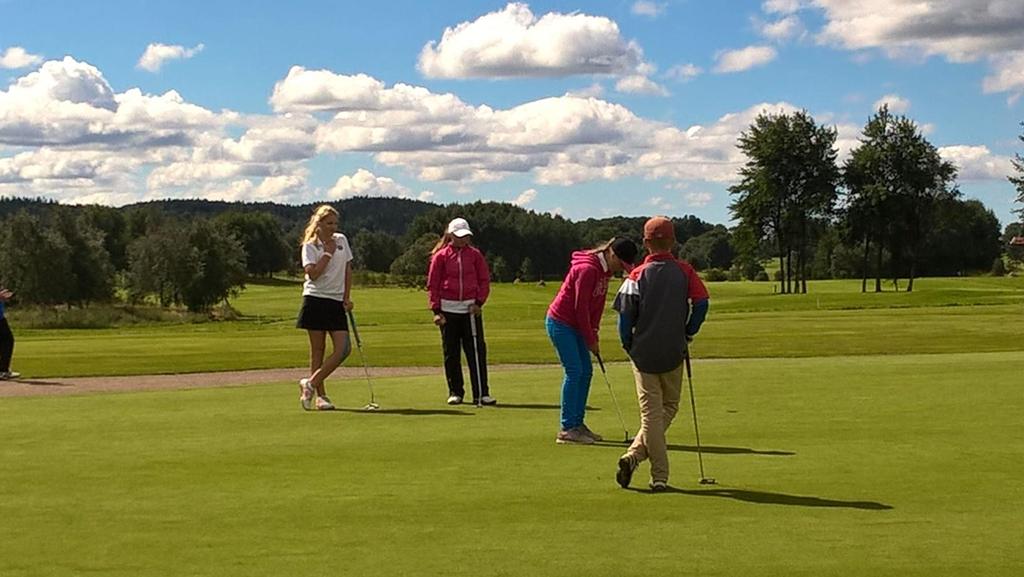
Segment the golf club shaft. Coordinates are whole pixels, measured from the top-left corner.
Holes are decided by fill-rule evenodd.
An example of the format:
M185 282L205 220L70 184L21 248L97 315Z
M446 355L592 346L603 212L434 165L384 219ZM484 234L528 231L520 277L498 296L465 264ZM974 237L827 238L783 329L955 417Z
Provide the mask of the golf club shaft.
M625 425L623 416L615 394L608 378L604 363L600 354L595 352L595 357L597 358L601 372L611 397L622 428L625 436L625 440L629 441L629 435L628 430Z
M366 360L354 315L350 309L347 313L352 328L352 332L354 336L361 359L370 395L370 406L375 405L375 396L370 377Z
M483 388L477 338L478 333L476 319L476 315L470 312L470 321L471 335L473 346L476 381L477 387L474 393L477 406L482 406Z
M689 389L695 434L700 474L702 480L705 478L702 459L702 451L699 433L699 427L698 425L694 391L692 380L692 373L689 353L687 352L685 359L685 367Z

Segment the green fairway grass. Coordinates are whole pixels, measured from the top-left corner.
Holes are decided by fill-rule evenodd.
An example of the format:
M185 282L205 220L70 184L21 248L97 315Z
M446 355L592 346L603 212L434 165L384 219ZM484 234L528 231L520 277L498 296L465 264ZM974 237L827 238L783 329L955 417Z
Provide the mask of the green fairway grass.
M1019 323L1024 315L1024 278L980 278L918 279L915 292L860 293L860 281L814 281L807 295L772 295L772 283L710 283L711 313L699 340L699 356L717 358L778 356L795 357L838 355L1005 351L1024 350ZM34 330L19 328L16 315L11 321L18 339L14 368L34 377L172 373L304 366L309 349L304 333L294 328L294 319L300 300L301 287L293 281L252 284L232 303L244 316L241 320L198 324L134 326L116 329L66 330ZM440 339L426 308L426 292L413 289L356 287L353 296L369 363L380 366L431 366L440 364ZM544 314L558 287L554 282L546 286L497 284L483 315L491 363L554 363L556 358L543 326ZM605 313L602 328L604 356L610 360L625 360L615 336L615 313Z
M782 575L1017 576L1024 571L1020 532L1024 511L1024 396L1020 391L1024 352L701 360L693 366L707 473L720 481L717 487L700 486L688 400L669 434L672 492L647 494L647 465L637 470L632 491L616 487L613 470L623 445L556 446L560 371L553 367L495 373L491 379L499 408L448 407L442 376L376 380L380 413L359 412L368 395L362 380L329 382L329 392L343 411L307 414L299 409L295 384L137 393L0 399L0 575L7 577L86 575L122 576L459 575L473 576ZM613 441L623 435L600 374L593 384L588 423ZM637 419L628 365L613 364L609 375L634 433Z

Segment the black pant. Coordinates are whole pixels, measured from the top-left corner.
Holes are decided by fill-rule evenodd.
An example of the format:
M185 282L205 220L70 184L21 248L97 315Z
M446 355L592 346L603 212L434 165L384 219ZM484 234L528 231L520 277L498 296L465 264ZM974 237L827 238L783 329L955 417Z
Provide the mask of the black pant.
M14 348L14 336L7 321L6 316L0 319L0 372L5 372L9 371Z
M461 353L465 353L470 374L474 401L481 398L478 394L482 387L482 396L489 396L488 378L486 364L486 347L484 339L482 316L477 316L473 319L476 324L476 333L475 352L471 325L471 315L443 312L446 322L441 328L445 374L450 395L465 397L464 381L461 365ZM477 357L479 361L479 371L477 371Z

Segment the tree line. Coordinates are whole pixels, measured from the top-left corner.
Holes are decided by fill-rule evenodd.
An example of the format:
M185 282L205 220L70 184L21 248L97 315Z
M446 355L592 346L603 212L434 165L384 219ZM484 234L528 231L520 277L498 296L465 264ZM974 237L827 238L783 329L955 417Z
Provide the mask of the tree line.
M733 232L738 259L746 263L771 255L777 258L781 293L806 292L808 278L862 278L862 292L867 290L869 278L874 278L874 291L882 291L882 279L907 280L906 291L912 291L915 277L926 275L951 275L1000 268L1007 243L1001 236L998 218L979 201L963 199L956 185L957 167L941 158L936 147L929 142L912 119L891 113L884 105L866 123L859 142L841 167L837 163L836 128L820 125L805 111L759 115L750 128L741 135L738 145L747 158L738 183L729 189L734 199L730 208L738 224ZM1020 192L1024 188L1021 177L1007 176ZM1018 154L1014 165L1019 173L1024 173L1024 162Z

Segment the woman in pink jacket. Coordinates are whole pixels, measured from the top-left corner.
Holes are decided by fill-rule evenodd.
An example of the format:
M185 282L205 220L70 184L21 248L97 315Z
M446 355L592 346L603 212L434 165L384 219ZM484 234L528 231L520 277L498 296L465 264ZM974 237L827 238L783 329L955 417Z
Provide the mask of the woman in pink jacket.
M434 315L433 321L440 329L442 338L444 365L449 394L448 405L460 405L465 397L464 382L461 365L461 351L465 352L469 369L474 404L494 405L498 402L489 393L486 363L486 353L481 312L489 294L490 284L489 268L481 252L471 244L472 231L464 218L456 218L449 223L444 235L433 250L428 275L429 306Z
M600 354L598 331L605 306L609 279L613 274L631 268L638 255L638 249L633 241L623 238L614 238L601 246L572 254L571 267L557 295L547 311L546 328L564 369L561 398L561 427L555 442L562 444L568 443L587 444L602 440L601 436L590 430L584 422L585 412L593 371L590 353Z

